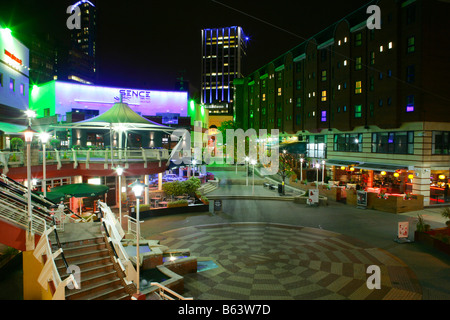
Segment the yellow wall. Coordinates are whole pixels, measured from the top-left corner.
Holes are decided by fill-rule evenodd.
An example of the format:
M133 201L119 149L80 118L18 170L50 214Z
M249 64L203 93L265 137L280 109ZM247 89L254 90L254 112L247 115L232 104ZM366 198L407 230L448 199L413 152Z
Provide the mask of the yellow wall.
M24 300L51 300L52 298L50 291L44 290L38 282L37 280L43 268L42 264L35 258L32 251L26 251L22 253L23 257L23 296Z

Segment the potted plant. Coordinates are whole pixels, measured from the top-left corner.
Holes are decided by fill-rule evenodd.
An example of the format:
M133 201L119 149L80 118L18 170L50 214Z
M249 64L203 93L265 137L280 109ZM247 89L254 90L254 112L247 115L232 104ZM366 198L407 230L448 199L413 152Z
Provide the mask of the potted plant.
M444 208L441 214L443 218L448 219L446 222L447 227L450 228L450 208L446 207L448 208Z
M418 221L416 227L416 231L419 232L426 232L430 230L431 226L428 224L426 224L422 216L423 215L418 215Z

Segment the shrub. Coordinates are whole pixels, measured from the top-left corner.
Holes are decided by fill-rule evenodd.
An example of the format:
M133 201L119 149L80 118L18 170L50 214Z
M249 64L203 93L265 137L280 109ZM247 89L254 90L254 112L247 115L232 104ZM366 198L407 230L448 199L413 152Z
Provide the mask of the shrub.
M146 204L140 204L139 208L140 212L147 211L151 210L151 209L150 205Z
M169 208L180 207L188 206L188 201L186 200L179 200L175 201L169 202L167 207Z

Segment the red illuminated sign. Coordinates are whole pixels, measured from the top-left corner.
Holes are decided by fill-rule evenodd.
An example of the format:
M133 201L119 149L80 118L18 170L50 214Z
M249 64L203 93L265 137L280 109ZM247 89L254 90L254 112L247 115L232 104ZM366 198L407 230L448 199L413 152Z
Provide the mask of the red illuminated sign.
M5 55L9 57L14 61L20 64L21 66L22 64L22 60L18 58L13 54L9 52L9 51L5 49L4 51Z

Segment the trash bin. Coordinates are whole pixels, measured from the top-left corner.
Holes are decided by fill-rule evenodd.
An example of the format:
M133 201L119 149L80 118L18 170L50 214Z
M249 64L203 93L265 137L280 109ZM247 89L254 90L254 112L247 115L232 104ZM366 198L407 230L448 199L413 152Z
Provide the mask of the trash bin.
M278 184L278 192L281 196L283 193L283 185L282 184Z
M214 212L222 212L222 200L214 200Z

